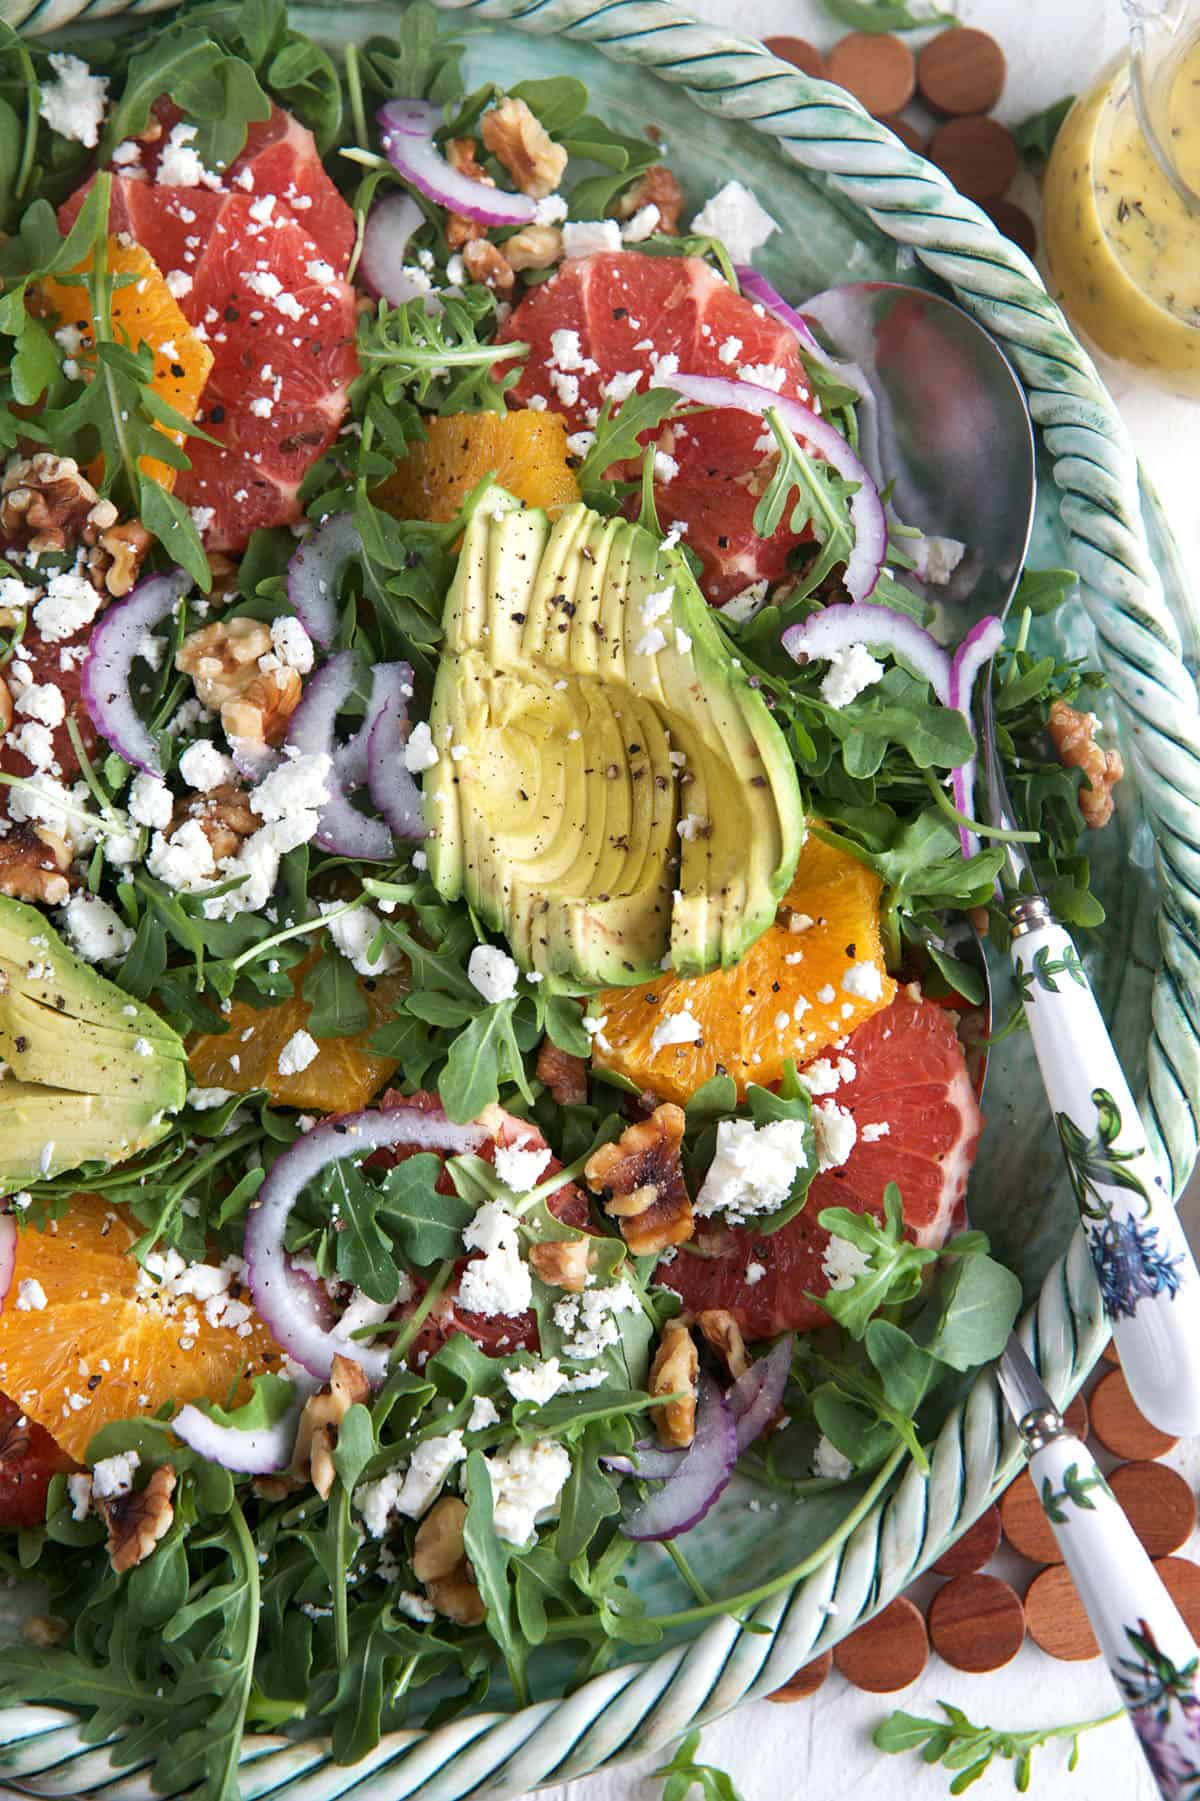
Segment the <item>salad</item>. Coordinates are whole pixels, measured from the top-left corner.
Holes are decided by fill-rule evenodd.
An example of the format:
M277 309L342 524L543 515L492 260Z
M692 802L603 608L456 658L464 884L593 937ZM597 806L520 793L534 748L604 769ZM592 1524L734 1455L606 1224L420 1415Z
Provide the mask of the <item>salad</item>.
M0 1665L0 1698L71 1706L119 1761L152 1760L159 1784L231 1798L246 1730L331 1734L334 1756L352 1763L395 1727L546 1695L545 1647L567 1644L580 1680L710 1614L741 1611L796 1579L790 1568L736 1594L709 1594L689 1560L689 1534L704 1518L845 1492L820 1558L836 1548L1007 1337L1021 1290L963 1213L981 1121L971 1056L988 1030L983 980L958 927L1005 931L992 891L1004 848L974 809L971 691L991 653L1005 770L1058 918L1097 925L1084 836L1109 816L1121 759L1096 736L1097 672L1030 649L1031 623L1072 594L1070 571L1025 573L1007 646L993 621L952 657L937 634L969 550L898 518L859 441L860 383L753 264L779 237L768 203L734 181L704 195L656 130L615 131L570 76L464 90L461 46L417 0L396 29L334 59L269 0L197 6L147 33L92 43L87 60L0 34L0 1469L0 1564L31 1604ZM635 1579L647 1560L671 1560L677 1604L652 1612Z

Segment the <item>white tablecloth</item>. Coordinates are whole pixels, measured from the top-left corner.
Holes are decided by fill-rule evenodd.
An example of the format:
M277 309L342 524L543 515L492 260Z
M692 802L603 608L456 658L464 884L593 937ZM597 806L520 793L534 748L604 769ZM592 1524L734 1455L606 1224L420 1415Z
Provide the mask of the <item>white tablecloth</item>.
M842 1801L870 1795L874 1801L929 1801L948 1792L948 1772L926 1767L912 1754L886 1759L869 1743L872 1729L894 1706L935 1717L939 1698L961 1705L975 1720L1021 1728L1097 1717L1115 1706L1114 1690L1101 1662L1071 1665L1052 1660L1029 1642L1008 1668L986 1677L959 1675L934 1656L919 1683L893 1697L867 1695L850 1688L835 1672L814 1698L789 1706L754 1702L706 1729L699 1756L728 1770L746 1801ZM959 0L960 19L992 31L1004 46L1010 73L998 116L1013 122L1086 85L1124 40L1119 0ZM1197 449L1200 445L1200 406L1170 399L1143 380L1107 363L1102 368L1177 533L1187 569L1200 576L1200 511L1196 499ZM1156 1793L1129 1728L1122 1722L1083 1738L1078 1771L1067 1777L1065 1748L1052 1747L1036 1754L1030 1795L1037 1801L1154 1801ZM843 30L811 0L690 0L695 11L715 21L762 36L787 32L828 48ZM662 1786L648 1775L658 1758L613 1767L586 1780L541 1791L542 1801L657 1801ZM981 1800L1014 1794L1010 1765L998 1762L969 1792ZM1200 1447L1190 1445L1171 1458L1196 1486L1200 1478ZM1200 1244L1200 1187L1194 1184L1189 1208Z

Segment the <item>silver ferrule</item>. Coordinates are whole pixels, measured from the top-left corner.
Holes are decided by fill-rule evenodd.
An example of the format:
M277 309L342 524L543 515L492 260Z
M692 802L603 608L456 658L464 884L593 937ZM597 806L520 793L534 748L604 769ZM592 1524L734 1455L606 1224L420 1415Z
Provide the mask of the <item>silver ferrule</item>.
M1031 1453L1039 1451L1052 1442L1069 1434L1061 1415L1054 1408L1033 1409L1020 1420L1018 1427L1018 1432Z
M1053 922L1048 902L1040 895L1023 895L1012 903L1008 909L1013 939L1026 935Z

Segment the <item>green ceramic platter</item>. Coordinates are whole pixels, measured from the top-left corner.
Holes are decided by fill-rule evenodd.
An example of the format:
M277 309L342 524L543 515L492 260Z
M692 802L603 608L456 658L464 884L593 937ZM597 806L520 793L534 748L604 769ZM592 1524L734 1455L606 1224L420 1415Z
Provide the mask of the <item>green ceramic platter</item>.
M765 273L792 299L846 279L897 279L938 287L972 309L999 338L1024 379L1041 442L1041 490L1031 563L1076 568L1085 578L1081 599L1040 626L1046 647L1101 660L1113 685L1108 705L1131 767L1115 824L1098 839L1092 871L1109 916L1088 950L1089 970L1176 1193L1195 1161L1200 1064L1200 745L1194 681L1198 626L1161 508L1144 486L1115 410L1028 262L977 210L838 91L810 82L751 42L698 23L666 0L482 0L446 22L466 43L469 81L571 72L588 82L596 109L622 130L661 129L669 161L697 205L732 175L754 188L782 227L760 259ZM249 1738L242 1768L243 1794L297 1801L505 1798L665 1744L690 1727L772 1688L886 1602L993 1498L1016 1466L1016 1447L989 1374L967 1390L933 1447L931 1477L902 1467L879 1493L858 1482L797 1504L738 1480L687 1542L688 1555L710 1594L741 1593L793 1569L797 1576L754 1610L755 1633L725 1615L689 1620L656 1646L620 1649L617 1664L568 1695L574 1653L547 1653L534 1665L535 1705L515 1712L494 1692L488 1708L427 1732L415 1723L350 1770L333 1765L322 1739ZM1075 1391L1108 1334L1027 1038L1014 1036L992 1054L985 1135L970 1192L971 1217L1022 1278L1030 1305L1022 1334L1058 1399ZM0 1794L140 1800L151 1793L136 1765L114 1776L107 1749L82 1746L74 1718L47 1708L18 1708L0 1715ZM147 29L142 7L0 0L0 15L27 31L61 31L74 50L121 24ZM294 6L293 21L332 46L388 30L397 15L393 4ZM665 1553L646 1546L634 1565L636 1583L657 1615L694 1605ZM993 969L1001 1019L1014 998L1004 971Z

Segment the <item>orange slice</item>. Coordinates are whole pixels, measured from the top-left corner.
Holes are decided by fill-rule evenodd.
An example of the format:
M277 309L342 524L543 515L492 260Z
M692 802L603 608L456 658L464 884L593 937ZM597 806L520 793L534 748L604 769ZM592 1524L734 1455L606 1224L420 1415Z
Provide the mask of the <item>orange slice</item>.
M192 1081L198 1087L220 1087L238 1093L265 1088L274 1103L317 1112L352 1112L362 1109L392 1075L398 1063L367 1048L370 1034L393 1017L396 1000L408 990L407 978L397 973L361 981L370 1017L369 1027L358 1035L322 1040L317 1056L305 1069L289 1075L279 1074L279 1054L297 1031L307 1029L310 1008L302 993L305 978L323 952L316 946L292 973L293 995L289 1000L260 1009L235 1001L228 1016L229 1029L226 1033L194 1036L187 1046Z
M683 1103L709 1078L723 1070L734 1078L741 1095L750 1082L768 1086L780 1081L787 1060L807 1063L892 1002L897 987L886 971L879 925L880 881L858 861L809 834L778 920L750 948L736 967L684 980L668 974L640 987L604 991L590 1003L590 1015L606 1021L593 1043L593 1060L663 1097ZM698 1041L654 1046L653 1035L665 1018L686 1008L701 1029Z
M129 275L135 279L111 292L111 318L117 338L134 350L145 342L154 350L153 390L182 416L192 420L214 359L211 350L197 336L171 294L161 271L145 249L112 236L107 239L107 265L110 275ZM70 286L51 277L40 283L41 293L57 316L57 328L75 326L82 338L78 359L85 368L94 358L89 353L94 342L94 321L87 286ZM176 471L158 460L143 457L141 470L169 491L175 486ZM175 443L183 444L184 433L159 425ZM90 255L74 273L83 273L91 269Z
M415 445L373 496L376 504L400 518L426 519L443 524L454 518L468 494L489 471L494 473L499 484L528 506L544 508L552 515L581 497L568 450L566 424L559 415L530 409L503 413L458 414L426 421L428 439Z
M207 1322L203 1303L187 1295L172 1299L139 1291L139 1265L128 1252L141 1231L124 1211L91 1194L73 1197L68 1213L43 1232L30 1226L19 1229L13 1282L0 1315L0 1388L75 1458L82 1460L92 1436L103 1426L123 1418L153 1415L162 1405L208 1398L226 1404L233 1389L237 1400L249 1397L248 1376L279 1365L281 1352L255 1314L241 1322L247 1330Z

